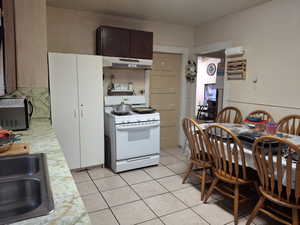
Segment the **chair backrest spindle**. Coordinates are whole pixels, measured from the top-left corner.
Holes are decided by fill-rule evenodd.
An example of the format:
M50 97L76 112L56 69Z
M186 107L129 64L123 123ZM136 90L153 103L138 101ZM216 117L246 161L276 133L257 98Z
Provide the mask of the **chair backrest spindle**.
M272 136L264 136L256 140L253 146L253 154L254 162L258 172L261 184L262 191L275 198L288 204L299 204L300 194L300 161L293 162L293 154L300 154L300 150L297 146L290 142L284 139L278 137Z
M246 163L243 147L240 141L235 134L225 127L221 125L215 125L215 124L208 127L206 131L207 133L208 139L212 145L211 149L216 169L216 172L223 176L227 178L236 180L241 179L247 180Z
M182 123L184 132L188 140L190 151L191 149L191 159L199 161L199 160L204 162L208 161L211 162L212 158L210 150L210 145L208 141L207 136L206 134L198 124L193 119L189 118L184 118Z
M281 119L278 123L278 131L286 133L300 136L300 115L290 115Z
M226 107L220 111L217 116L216 121L216 122L221 123L242 123L243 117L242 119L242 115L239 109L235 107Z
M271 114L266 111L262 110L256 110L254 111L250 113L249 113L247 117L251 116L254 117L260 117L263 119L261 120L266 120L268 122L275 122L275 121L272 116Z

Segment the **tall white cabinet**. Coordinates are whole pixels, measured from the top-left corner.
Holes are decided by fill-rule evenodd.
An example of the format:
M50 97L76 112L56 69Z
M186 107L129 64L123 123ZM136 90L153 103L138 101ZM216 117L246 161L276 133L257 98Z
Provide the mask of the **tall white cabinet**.
M71 169L82 168L104 164L104 126L103 115L104 111L103 106L103 75L102 67L103 61L101 56L54 53L48 53L49 67L49 74L50 88L52 124L64 154Z

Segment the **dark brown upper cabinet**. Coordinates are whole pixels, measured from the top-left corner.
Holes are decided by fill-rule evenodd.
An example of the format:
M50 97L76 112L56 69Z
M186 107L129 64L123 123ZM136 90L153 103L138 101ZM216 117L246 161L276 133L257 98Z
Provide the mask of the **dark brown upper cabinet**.
M119 28L115 28L103 26L104 27L99 27L97 30L97 54L108 56L112 56L127 57L130 53L130 31L126 29Z
M120 57L134 58L147 59L152 59L153 49L153 32L148 32L121 28L102 26L97 29L96 41L97 41L97 55Z
M153 34L152 32L148 32L142 31L132 30L131 33L131 40L130 38L131 44L131 49L130 47L131 53L130 52L132 58L152 59L153 57Z

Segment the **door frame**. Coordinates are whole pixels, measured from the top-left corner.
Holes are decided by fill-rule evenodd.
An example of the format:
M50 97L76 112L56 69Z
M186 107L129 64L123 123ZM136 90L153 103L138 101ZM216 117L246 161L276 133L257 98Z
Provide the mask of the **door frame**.
M189 56L189 50L188 48L172 46L158 45L154 45L153 48L153 52L159 53L163 53L178 54L182 55L182 63L180 85L180 107L179 112L180 122L186 115L186 108L187 88L187 83L185 77L185 66L188 60ZM185 146L184 145L185 140L184 136L184 132L182 128L180 123L178 127L179 143L179 147ZM149 91L150 89L150 78L148 75L146 79L146 84ZM148 100L149 98L149 93L148 91Z
M191 53L192 57L196 62L198 57L200 55L216 52L229 48L233 47L233 45L232 41L226 41L222 42L217 42L210 44L206 45L202 45L195 47ZM223 102L223 107L228 105L228 100L229 100L228 96L228 92L226 90L230 89L229 88L229 82L226 82L226 75L224 75L224 83ZM193 89L193 102L196 102L196 86L194 91ZM194 104L192 105L193 109L192 109L194 113L196 109L195 107L197 106ZM225 64L226 62L226 55L225 57Z

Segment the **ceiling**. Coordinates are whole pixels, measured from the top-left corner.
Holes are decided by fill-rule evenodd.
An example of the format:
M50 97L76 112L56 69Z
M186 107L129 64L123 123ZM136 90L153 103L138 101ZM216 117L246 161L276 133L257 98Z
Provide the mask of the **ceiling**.
M124 16L132 18L170 23L183 25L196 26L204 22L220 17L267 2L271 0L47 0L47 5L57 7L71 9L84 10L118 16Z

